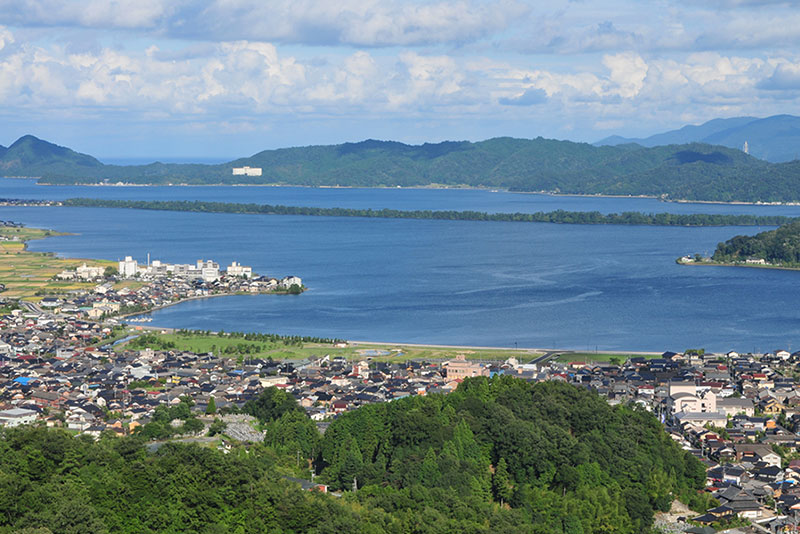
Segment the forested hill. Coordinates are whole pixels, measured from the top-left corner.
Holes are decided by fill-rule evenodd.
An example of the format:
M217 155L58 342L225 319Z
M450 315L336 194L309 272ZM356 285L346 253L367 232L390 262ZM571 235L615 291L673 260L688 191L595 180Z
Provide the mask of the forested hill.
M295 185L379 187L440 185L503 188L518 191L542 191L573 194L648 195L676 199L727 201L800 201L800 162L773 164L748 156L739 150L698 143L645 148L637 145L601 146L540 138L532 139L497 138L479 142L448 142L412 146L395 142L369 140L357 143L268 150L221 165L151 163L141 166L104 165L91 157L27 136L12 145L0 158L0 169L5 175L42 177L41 182L54 184L112 182L151 184L181 183L192 184L289 184ZM263 168L263 176L232 176L232 168L241 166Z
M453 394L409 398L360 408L335 420L322 437L291 395L271 387L242 408L265 424L265 443L234 447L229 454L198 445L166 444L149 453L144 441L154 424L166 428L181 409L189 415L189 403L159 407L145 430L129 438L103 434L98 442L87 436L75 437L65 430L25 427L0 429L0 495L4 504L0 520L0 533L74 534L233 533L389 534L462 532L478 534L631 534L648 532L654 509L666 509L673 497L681 497L705 511L709 495L697 491L704 486L704 466L673 443L653 415L631 407L611 407L596 394L564 383L529 384L516 378L468 379ZM280 475L307 476L308 456L313 456L322 481L347 491L342 498L305 491Z
M557 382L531 384L508 376L468 379L448 396L412 397L390 403L368 405L335 419L323 435L321 450L325 477L337 488L348 488L355 479L362 488L358 497L362 503L388 510L415 506L426 517L437 517L425 509L445 510L481 521L489 501L509 506L512 520L503 531L557 533L646 532L656 510L667 510L673 498L680 497L696 505L702 500L696 490L703 487L704 467L672 441L652 414L625 406L612 407L594 392Z
M738 236L719 244L712 258L715 262L726 263L733 263L744 262L750 259L763 259L767 264L790 267L800 267L800 221L793 221L774 230L764 232L751 236Z

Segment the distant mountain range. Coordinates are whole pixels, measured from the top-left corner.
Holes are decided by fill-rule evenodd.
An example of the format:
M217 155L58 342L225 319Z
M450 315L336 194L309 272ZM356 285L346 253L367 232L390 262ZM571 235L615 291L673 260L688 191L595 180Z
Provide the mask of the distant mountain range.
M800 201L800 162L770 163L748 155L737 149L698 143L650 147L636 145L602 146L539 138L533 139L495 138L480 142L445 142L433 144L409 145L397 142L369 140L357 143L268 150L221 165L155 163L135 166L105 165L96 159L30 136L24 136L0 153L0 175L39 177L40 183L55 184L95 183L180 184L272 184L320 186L385 187L442 185L499 188L522 191L602 195L645 195L673 199L720 201ZM263 168L262 176L233 176L232 168L243 166Z
M635 143L645 147L699 142L739 149L747 142L750 154L757 158L773 162L786 162L800 159L800 117L789 115L778 115L766 118L742 117L723 119L715 119L700 125L691 125L645 138L626 138L618 136L610 136L594 144L598 146L616 146L629 143Z

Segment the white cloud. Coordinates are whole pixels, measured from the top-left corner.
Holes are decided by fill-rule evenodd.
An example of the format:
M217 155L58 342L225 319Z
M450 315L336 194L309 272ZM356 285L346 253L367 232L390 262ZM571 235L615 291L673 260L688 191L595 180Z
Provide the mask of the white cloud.
M149 28L155 26L162 18L170 13L170 3L163 0L0 0L0 18L8 24L24 26L74 26L92 28Z
M0 26L0 52L8 45L14 43L15 40L13 34L9 30L2 26Z
M783 91L787 90L794 91L800 90L800 63L796 63L782 62L776 66L772 74L757 84L759 88L771 91Z
M270 0L203 0L195 3L185 0L0 0L0 19L11 25L152 30L163 36L208 41L250 40L318 45L391 46L410 46L440 43L462 43L476 41L505 30L531 9L521 1L509 0L487 3L480 0L407 1L401 0Z
M648 67L644 60L636 54L632 53L625 53L621 54L604 56L603 63L610 71L609 79L616 87L615 92L625 98L630 98L636 96L642 88L644 80L647 75Z

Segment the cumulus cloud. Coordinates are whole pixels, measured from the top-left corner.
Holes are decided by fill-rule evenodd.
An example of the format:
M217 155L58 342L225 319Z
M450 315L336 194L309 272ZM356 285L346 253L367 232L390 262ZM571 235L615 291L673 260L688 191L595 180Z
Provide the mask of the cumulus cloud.
M183 0L0 0L0 19L19 26L71 26L89 28L118 28L152 30L163 36L209 41L252 40L311 45L408 46L442 43L463 43L476 41L506 29L531 9L522 2L515 0L486 3L479 0L444 0L421 2L398 0L274 0L203 0L196 2Z
M12 33L8 30L2 26L0 26L0 52L8 45L14 43L14 37Z
M524 106L535 105L545 103L547 100L547 94L543 89L531 88L524 91L521 95L514 97L503 97L499 99L499 103L503 105Z
M641 89L648 71L648 67L644 60L637 54L628 53L613 55L608 55L603 58L603 63L610 71L609 80L616 86L616 90L620 96L628 98L636 95Z
M758 83L758 88L773 91L800 90L800 64L784 63L780 63L775 69L771 75Z
M0 18L10 25L29 26L75 26L93 28L148 28L153 27L171 12L170 3L163 0L0 0Z

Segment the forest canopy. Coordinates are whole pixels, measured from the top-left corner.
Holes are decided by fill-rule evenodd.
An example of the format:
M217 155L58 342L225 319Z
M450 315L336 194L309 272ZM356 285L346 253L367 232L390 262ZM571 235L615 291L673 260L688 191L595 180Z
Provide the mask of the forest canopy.
M262 533L514 533L569 534L649 532L654 511L666 509L675 496L703 508L704 466L675 445L652 414L629 406L612 407L594 392L557 382L532 384L510 377L468 379L451 395L417 396L386 403L368 405L338 417L322 436L292 399L272 388L245 410L260 418L267 435L264 444L235 447L227 455L213 447L168 443L149 448L142 436L123 437L103 436L98 441L57 429L26 427L2 429L0 447L0 534L20 533ZM319 481L327 481L333 490L345 490L341 498L308 492L283 476L307 469L301 456L315 465Z

